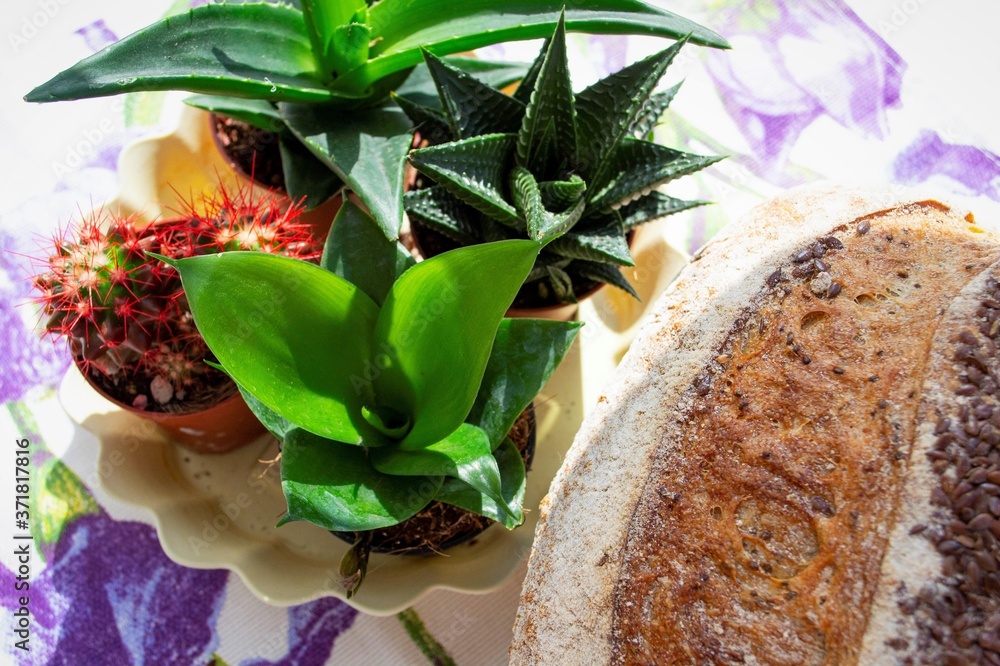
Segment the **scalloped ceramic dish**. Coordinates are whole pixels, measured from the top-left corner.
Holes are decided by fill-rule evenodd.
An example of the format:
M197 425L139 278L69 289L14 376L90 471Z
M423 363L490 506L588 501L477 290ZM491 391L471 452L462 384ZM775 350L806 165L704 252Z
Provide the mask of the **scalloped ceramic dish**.
M72 419L94 433L101 442L99 469L104 489L122 501L148 508L153 513L162 548L173 561L195 568L225 568L237 573L257 597L276 605L294 605L325 596L340 596L338 567L347 545L321 528L303 522L274 527L285 509L278 467L267 462L277 457L277 441L268 435L241 449L222 455L198 455L170 443L154 424L119 409L93 391L74 367L60 387L60 400ZM473 540L434 556L402 556L372 555L364 586L348 603L369 614L390 615L407 608L428 591L439 588L480 594L499 587L529 555L540 503L589 405L595 405L601 388L627 349L647 305L652 304L687 261L665 241L660 225L642 228L632 251L637 265L629 277L643 298L642 303L607 287L581 306L579 318L587 323L578 342L535 402L538 427L537 451L526 488L526 523L512 532L495 525ZM120 162L123 190L120 203L125 211L140 211L148 220L177 205L177 195L210 191L219 177L226 184L236 178L216 154L203 113L185 109L179 127L171 134L140 141L125 149Z

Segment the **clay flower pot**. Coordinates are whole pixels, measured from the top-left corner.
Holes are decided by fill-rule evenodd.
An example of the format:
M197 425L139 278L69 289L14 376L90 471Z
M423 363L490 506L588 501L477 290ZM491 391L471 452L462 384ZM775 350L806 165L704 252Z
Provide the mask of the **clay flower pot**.
M175 443L194 452L215 454L226 453L252 442L264 433L265 429L247 406L238 390L210 407L189 412L171 413L139 409L119 400L97 385L77 362L76 367L91 388L107 400L124 410L154 422Z
M246 182L275 191L287 197L282 162L277 133L259 129L244 123L208 113L209 134L218 152L233 172ZM325 239L343 202L342 195L337 194L314 208L304 210L298 218L308 226L313 237L321 242Z

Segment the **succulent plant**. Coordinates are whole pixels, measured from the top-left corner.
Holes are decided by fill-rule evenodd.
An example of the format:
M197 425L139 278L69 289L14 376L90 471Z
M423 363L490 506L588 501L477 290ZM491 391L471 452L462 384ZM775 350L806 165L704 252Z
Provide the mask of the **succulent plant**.
M143 225L135 215L125 216L101 208L54 238L54 250L44 262L44 270L34 278L47 335L67 339L72 355L85 373L99 375L116 386L129 381L143 386L131 401L137 409L172 409L181 404L198 381L226 379L203 361L209 351L196 328L176 270L148 256L149 251L177 258L234 250L251 250L307 258L319 255L304 226L296 221L301 208L287 207L275 196L253 197L248 186L232 194L221 192L187 208L179 218Z
M410 146L411 128L404 115L385 103L389 90L397 88L420 61L422 47L443 56L509 40L541 37L551 32L563 2L555 0L379 0L300 0L300 8L282 4L253 3L209 4L157 22L66 69L25 96L28 101L45 102L104 96L144 90L177 90L249 100L241 111L267 128L297 139L336 176L318 177L308 155L297 153L288 169L309 181L291 180L290 192L324 192L342 182L352 189L372 212L389 239L396 239L402 219L403 158ZM643 34L673 37L691 33L693 41L726 49L727 43L715 33L681 17L634 0L584 0L565 13L568 28L598 33ZM234 101L228 112L241 113Z
M618 267L633 265L626 235L641 224L706 203L680 200L658 191L658 186L706 167L721 159L684 153L646 140L680 86L656 93L655 88L687 38L574 94L572 90L567 60L564 23L560 22L517 90L511 97L452 67L427 51L424 55L438 89L442 112L399 97L399 104L416 125L427 146L413 151L408 160L434 184L407 193L403 201L410 219L461 246L519 237L541 240L560 233L539 256L522 293L540 303L576 301L574 283L608 283L635 294Z
M581 324L529 319L504 319L504 315L543 243L523 239L464 248L416 264L400 243L386 240L371 216L348 200L337 216L319 267L297 260L251 253L232 253L172 261L180 273L197 325L222 368L237 382L257 416L282 442L281 474L288 510L281 522L305 520L339 532L362 532L397 525L437 499L514 527L523 522L524 462L507 435L518 416L529 405L571 345Z

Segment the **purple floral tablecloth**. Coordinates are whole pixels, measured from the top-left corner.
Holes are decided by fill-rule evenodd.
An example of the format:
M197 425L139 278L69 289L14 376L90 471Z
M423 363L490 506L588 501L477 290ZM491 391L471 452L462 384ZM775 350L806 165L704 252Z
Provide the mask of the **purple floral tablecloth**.
M17 0L4 4L0 116L6 147L0 199L0 423L11 462L20 440L30 444L30 529L18 528L14 465L5 467L0 516L0 604L3 608L1 664L287 665L424 663L435 645L437 663L504 664L523 570L499 591L480 597L435 591L399 618L362 616L339 600L325 599L284 610L258 601L235 575L223 570L194 570L172 563L162 551L148 513L108 497L100 487L96 467L97 441L68 421L55 396L55 388L69 364L65 349L38 339L29 294L27 255L38 255L40 241L81 212L114 197L118 189L117 157L128 141L173 127L183 95L155 93L39 107L21 102L19 96L63 67L167 13L186 10L188 0L129 3L119 0ZM666 233L674 244L693 252L730 220L781 189L820 179L917 187L973 210L982 225L1000 227L1000 133L994 119L1000 59L990 48L989 29L1000 17L996 2L945 3L940 0L659 0L658 4L705 23L728 38L735 49L726 53L687 48L667 79L687 81L657 135L671 146L732 157L703 173L671 186L671 194L717 202L673 220ZM575 36L570 40L575 82L580 87L663 46L654 39ZM482 50L482 56L531 60L538 43L495 46ZM19 634L21 598L28 596L30 634Z

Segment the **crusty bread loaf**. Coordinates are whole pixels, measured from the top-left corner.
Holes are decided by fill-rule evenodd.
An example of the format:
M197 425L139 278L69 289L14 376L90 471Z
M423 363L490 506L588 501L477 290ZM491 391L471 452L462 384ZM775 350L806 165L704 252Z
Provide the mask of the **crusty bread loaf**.
M802 664L1000 663L1000 548L1000 406L997 394L1000 372L995 340L1000 332L1000 239L939 202L825 186L788 194L757 208L714 240L660 300L594 413L586 421L545 499L510 650L514 664Z

